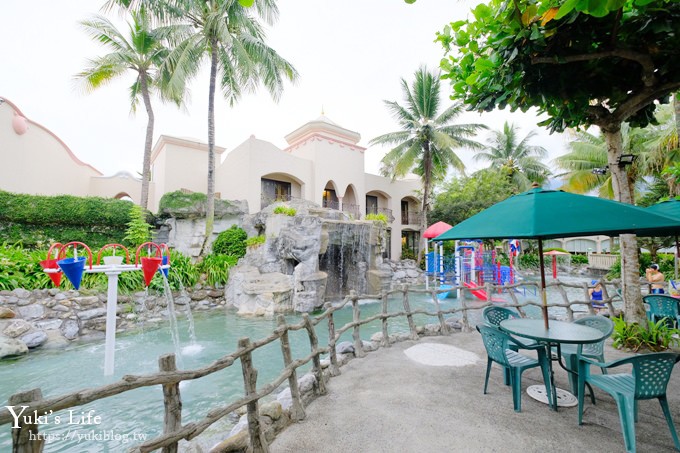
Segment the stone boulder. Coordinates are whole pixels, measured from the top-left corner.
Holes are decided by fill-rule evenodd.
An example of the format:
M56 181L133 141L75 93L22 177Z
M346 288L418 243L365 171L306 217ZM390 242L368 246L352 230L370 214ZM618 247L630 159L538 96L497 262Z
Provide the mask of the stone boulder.
M16 308L20 317L27 320L36 319L42 318L45 313L45 309L43 305L39 304L29 304L31 305L20 306Z
M0 336L0 359L7 357L17 356L28 353L28 348L26 344L19 340L2 336Z
M47 334L41 330L37 330L26 334L20 337L20 340L25 343L28 348L32 349L40 346L47 342L48 338Z
M12 310L6 307L1 307L0 305L0 319L8 319L16 317L16 313Z
M10 324L3 330L3 334L11 338L15 338L20 336L29 331L32 327L30 323L22 319L17 319Z

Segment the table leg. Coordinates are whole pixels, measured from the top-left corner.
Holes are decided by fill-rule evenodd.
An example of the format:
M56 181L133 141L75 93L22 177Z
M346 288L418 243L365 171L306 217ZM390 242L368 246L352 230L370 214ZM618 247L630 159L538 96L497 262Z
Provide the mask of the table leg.
M550 372L550 379L552 402L552 408L555 412L558 410L557 398L557 391L554 378L554 373L552 365L552 348L549 342L547 346L548 359ZM556 344L558 361L561 365L561 353L560 344Z

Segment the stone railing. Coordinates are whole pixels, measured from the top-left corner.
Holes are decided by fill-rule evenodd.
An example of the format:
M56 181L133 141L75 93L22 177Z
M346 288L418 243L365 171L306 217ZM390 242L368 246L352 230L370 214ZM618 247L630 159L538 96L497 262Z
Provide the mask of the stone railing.
M279 417L275 420L299 421L305 418L304 402L309 401L309 392L316 396L326 394L326 380L341 373L339 367L348 357L338 351L337 342L344 332L352 332L352 352L355 357L364 357L367 352L406 339L416 340L425 335L446 335L456 330L468 332L472 330L469 313L492 305L491 301L484 303L474 300L460 299L460 306L442 310L437 294L466 288L457 287L440 290L411 290L406 286L379 295L347 296L340 305L327 304L323 313L315 317L304 314L299 324L288 324L282 314L277 317L278 326L269 337L254 341L247 338L239 339L237 352L223 356L201 368L189 370L176 370L174 353L159 357L159 372L145 375L125 375L121 380L96 388L89 388L45 399L40 388L14 394L8 400L9 407L21 406L25 413L45 414L83 405L143 387L160 386L165 410L163 434L134 447L130 451L147 452L162 448L164 452L177 452L180 440L192 440L222 418L242 407L247 407L242 419L243 431L234 432L220 445L225 452L237 449L259 452L269 452L268 444L282 427L277 425L270 414L284 410L289 417ZM198 379L232 366L238 362L242 369L244 397L208 410L201 420L182 425L182 405L179 391L181 382ZM33 422L31 418L14 417L7 406L0 410L0 425L12 425L13 451L19 453L40 451L46 438L38 433L39 423ZM280 346L284 367L273 381L258 386L258 371L253 367L252 355L255 350L275 342ZM593 315L586 282L580 285L563 283L558 280L547 285L556 287L564 301L550 306L566 308L566 318L572 321L574 313L571 306L584 304ZM286 407L279 406L278 410L268 411L260 406L260 400L271 394L287 381L289 386ZM306 331L309 342L309 354L294 359L289 341L289 332ZM524 308L530 305L540 306L539 302L518 303L514 289L521 285L510 285L500 288L510 295L511 302L503 306L515 307L524 317ZM426 309L411 309L409 299L410 294L425 294L431 297L432 305ZM353 311L352 321L339 328L335 328L335 312L349 304ZM363 300L380 300L381 308L379 313L362 319L360 308ZM390 319L406 317L408 333L388 335ZM377 323L381 323L381 332L374 334L369 344L361 339L361 326ZM569 301L563 286L583 289L584 300ZM603 300L612 314L616 313L608 286L617 285L604 281ZM417 327L413 315L424 315L438 319L435 324ZM319 345L316 330L317 326L328 330L328 345ZM311 372L298 382L297 369L311 363ZM401 307L397 309L389 304L400 303L398 299L388 297L393 294L401 294ZM486 284L487 295L494 294L497 288ZM321 354L328 354L328 359L321 361ZM302 387L309 389L304 396Z
M595 269L605 270L609 270L617 261L619 259L619 255L613 254L588 254L588 267Z

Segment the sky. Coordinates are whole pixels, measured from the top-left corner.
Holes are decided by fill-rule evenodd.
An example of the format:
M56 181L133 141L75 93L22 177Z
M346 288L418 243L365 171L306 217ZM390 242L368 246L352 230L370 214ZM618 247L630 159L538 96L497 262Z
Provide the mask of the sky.
M216 105L216 144L230 151L252 135L285 149L287 145L284 136L323 113L338 125L362 134L359 145L366 147L366 172L378 174L380 160L388 148L367 146L371 138L400 129L384 105L383 100L403 102L401 78L411 82L415 71L423 64L434 70L444 55L440 45L434 42L435 34L451 21L466 18L475 0L419 0L411 6L400 0L280 0L280 20L267 30L268 44L295 66L300 75L296 84L287 84L278 103L273 101L265 89L245 96L232 108L218 95ZM78 22L99 13L104 2L92 0L35 0L27 1L3 1L0 7L4 21L0 31L2 66L0 73L0 97L13 101L27 118L44 126L61 138L78 158L108 175L121 171L140 173L147 117L141 104L135 116L131 116L128 89L135 76L131 73L91 93L84 93L73 77L87 66L87 60L108 52L81 29ZM196 139L207 143L208 68L190 84L190 98L184 110L153 99L156 121L154 143L161 134ZM532 130L539 134L531 143L546 147L551 159L566 152L564 136L551 134L535 124L540 120L534 115L505 110L481 114L468 112L458 118L455 123L481 123L500 131L505 120L518 125L522 137ZM485 166L472 158L473 151L459 150L459 154L470 172ZM125 24L114 12L108 16L124 30ZM443 81L442 92L446 98L450 92L449 85ZM483 133L477 139L483 142L488 135ZM451 101L444 99L442 106L448 106Z

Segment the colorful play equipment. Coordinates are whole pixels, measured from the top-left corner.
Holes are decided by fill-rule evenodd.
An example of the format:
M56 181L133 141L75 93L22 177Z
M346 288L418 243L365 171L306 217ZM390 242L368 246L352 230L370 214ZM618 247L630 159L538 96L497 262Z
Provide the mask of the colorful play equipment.
M498 286L509 285L516 283L513 261L520 251L520 241L514 240L509 242L510 265L501 265L495 250L485 250L482 241L478 240L455 241L455 250L453 256L445 256L442 242L435 242L433 251L426 253L426 288L431 277L435 286L441 289L465 286L473 296L485 301L490 300L484 287L487 282ZM493 296L490 301L497 302L507 302L503 298ZM449 293L439 293L439 299L450 297ZM457 289L456 297L462 297L461 289ZM436 227L436 223L429 228Z
M55 243L48 250L46 259L39 262L39 263L43 269L49 269L53 272L48 273L48 275L56 287L60 286L62 274L60 269L57 264L57 259L59 254L59 250L63 244L59 243ZM56 258L51 258L53 249L56 251Z
M92 253L88 246L81 242L74 241L63 245L59 249L57 265L72 284L77 291L79 289L85 267L86 256L78 256L78 246L82 246L87 251L90 270L92 269ZM67 249L72 246L73 248L73 257L66 257Z
M144 243L137 248L135 255L135 264L130 264L130 255L128 249L120 244L107 244L98 251L96 264L93 265L92 253L89 247L81 242L69 242L63 245L58 243L52 245L48 251L46 259L40 262L44 272L48 274L55 286L60 286L62 273L72 283L75 289L79 289L84 273L104 273L108 276L105 350L104 375L109 376L113 374L114 368L116 315L118 291L118 277L122 272L143 270L146 287L150 284L153 277L159 270L167 276L167 270L169 266L169 250L165 244L159 245L152 242ZM102 256L102 252L109 248L114 249L111 256ZM120 249L124 252L125 264L122 255L116 255L116 249ZM84 249L88 256L79 255L78 248ZM52 258L52 250L58 250L56 259ZM72 256L67 256L69 248L73 249ZM146 249L146 256L139 254ZM151 249L156 249L152 255ZM103 257L104 264L100 264ZM162 262L166 257L166 263ZM88 262L89 268L85 267Z
M426 277L425 282L426 289L429 289L429 283L430 277L434 277L434 283L436 288L438 280L440 285L444 285L444 263L443 242L440 241L433 243L434 249L431 253L429 250L429 242L428 240L425 258L425 263L426 267L425 272ZM453 227L446 222L440 221L428 227L423 233L422 236L427 239L432 239L449 230ZM439 294L440 298L446 298L448 293Z

